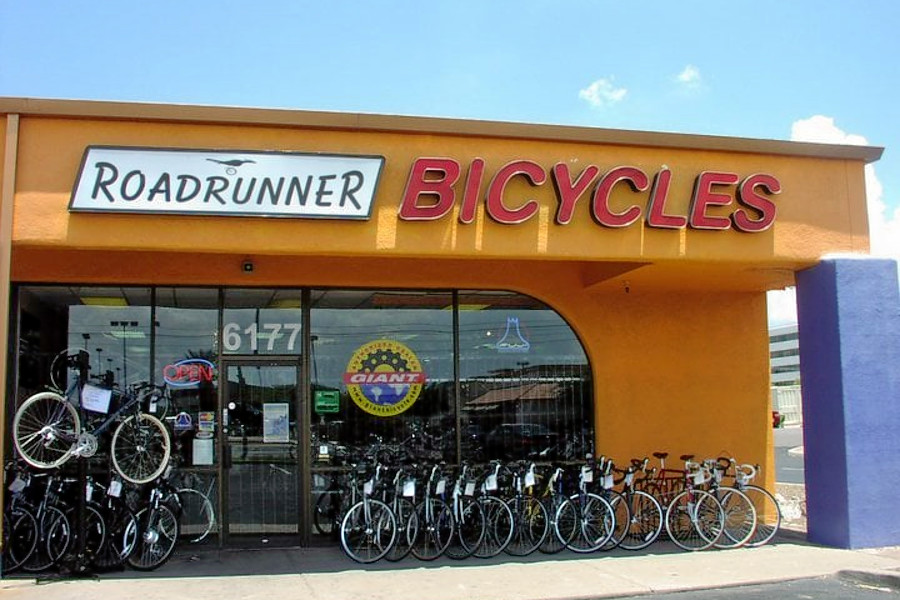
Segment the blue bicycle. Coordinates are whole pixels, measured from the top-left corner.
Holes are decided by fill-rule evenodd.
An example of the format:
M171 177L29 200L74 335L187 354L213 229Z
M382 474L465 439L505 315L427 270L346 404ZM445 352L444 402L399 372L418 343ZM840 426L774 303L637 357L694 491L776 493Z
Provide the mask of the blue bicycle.
M16 411L13 424L13 439L17 451L26 462L35 468L48 469L58 467L73 457L92 457L98 450L98 437L111 430L110 455L113 469L125 480L138 484L151 482L162 474L168 464L171 451L171 439L167 428L158 418L142 411L144 396L140 393L147 385L125 392L88 384L89 356L87 352L79 350L72 353L65 351L55 357L51 372L55 373L58 361L65 361L65 366L76 373L74 381L65 392L54 390L39 392L26 399Z

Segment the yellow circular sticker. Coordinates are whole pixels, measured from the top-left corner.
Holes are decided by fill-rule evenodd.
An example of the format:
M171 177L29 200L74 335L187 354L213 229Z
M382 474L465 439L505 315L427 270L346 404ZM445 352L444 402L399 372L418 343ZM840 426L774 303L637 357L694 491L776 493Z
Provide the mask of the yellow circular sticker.
M358 348L351 357L344 374L344 382L352 399L361 409L370 414L383 417L395 416L409 409L418 398L426 378L417 356L405 345L394 340L380 339L368 343Z

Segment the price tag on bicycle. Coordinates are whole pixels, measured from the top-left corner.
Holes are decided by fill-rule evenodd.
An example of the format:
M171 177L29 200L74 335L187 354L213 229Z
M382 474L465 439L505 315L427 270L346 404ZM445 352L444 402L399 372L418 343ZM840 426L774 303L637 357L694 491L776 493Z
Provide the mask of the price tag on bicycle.
M612 474L610 474L603 477L603 488L607 490L614 488L614 478Z
M526 473L524 479L524 483L525 487L530 487L534 486L536 481L535 478L534 468L532 466Z
M107 495L116 498L120 498L122 491L122 482L116 479L111 481L107 491Z
M630 472L627 472L625 476L624 482L626 486L630 486L633 484L634 478L634 473Z
M581 468L581 478L584 483L593 483L593 469L588 465L583 465Z
M402 495L408 498L415 498L415 490L416 484L415 479L410 478L405 480L403 484Z
M16 494L22 492L28 485L28 480L20 475L17 474L16 478L11 483L8 488L11 493Z
M369 479L371 480L366 481L364 485L364 495L369 496L373 493L374 489L374 479Z
M92 499L94 488L93 483L89 481L86 483L85 490L85 501L89 503L93 500Z
M437 481L435 489L435 495L441 495L445 493L446 487L446 482L443 478Z
M486 477L485 482L485 489L488 491L496 491L498 488L497 474L491 474Z
M475 492L476 486L476 482L471 480L466 482L464 492L464 496L473 496Z

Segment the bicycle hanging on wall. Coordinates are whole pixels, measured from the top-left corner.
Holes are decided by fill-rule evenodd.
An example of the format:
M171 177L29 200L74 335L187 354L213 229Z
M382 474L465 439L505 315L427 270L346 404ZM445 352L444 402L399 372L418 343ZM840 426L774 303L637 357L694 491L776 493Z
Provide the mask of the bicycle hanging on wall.
M167 428L158 418L142 411L142 390L150 384L140 384L124 391L111 389L89 383L88 376L90 358L86 350L62 351L56 356L51 367L51 380L56 372L58 361L63 360L67 369L75 373L74 381L64 390L54 379L52 389L31 395L16 410L13 425L13 439L17 451L28 464L39 469L49 469L61 466L73 457L92 457L98 450L98 438L112 430L110 445L110 457L114 470L127 481L138 484L151 482L162 474L168 463L171 451L171 439Z

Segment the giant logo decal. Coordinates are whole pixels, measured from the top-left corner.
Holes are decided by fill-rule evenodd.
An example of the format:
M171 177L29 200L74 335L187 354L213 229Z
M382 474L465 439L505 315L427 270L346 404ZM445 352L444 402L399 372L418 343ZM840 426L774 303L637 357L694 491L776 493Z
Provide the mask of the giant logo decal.
M420 395L426 377L417 356L405 345L394 340L380 339L368 343L358 348L351 357L344 375L344 382L353 401L364 411L375 416L386 417L398 415L411 407Z

